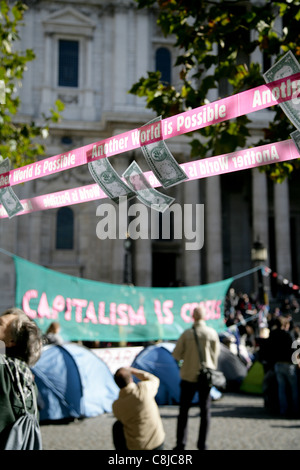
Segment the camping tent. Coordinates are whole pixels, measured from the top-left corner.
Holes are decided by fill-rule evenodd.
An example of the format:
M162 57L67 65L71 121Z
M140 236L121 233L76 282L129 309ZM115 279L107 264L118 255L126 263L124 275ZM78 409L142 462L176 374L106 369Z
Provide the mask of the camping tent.
M90 350L86 348L73 343L67 343L62 346L53 345L45 347L39 360L32 369L34 374L39 393L38 400L41 421L50 420L59 420L67 418L90 417L112 411L112 403L118 396L119 390L110 371L105 363Z
M242 382L248 373L248 369L246 365L237 355L230 351L230 349L221 343L221 347L220 352L218 363L218 369L223 372L226 378L227 382L227 390L233 389L238 390Z
M158 405L169 405L179 402L180 390L180 378L178 365L171 354L175 346L173 343L159 343L161 344L146 347L137 355L132 364L133 367L147 371L157 376L160 380L160 384L158 392L156 396L156 401Z
M263 365L260 361L256 360L252 365L248 371L246 376L243 380L240 387L240 391L247 393L261 395L263 394L264 373L264 369Z

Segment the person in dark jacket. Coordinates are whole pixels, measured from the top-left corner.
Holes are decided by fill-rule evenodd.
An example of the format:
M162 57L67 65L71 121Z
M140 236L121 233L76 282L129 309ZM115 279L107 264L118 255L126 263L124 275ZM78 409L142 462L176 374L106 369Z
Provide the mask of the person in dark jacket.
M289 331L290 325L290 320L283 316L279 316L275 321L274 327L270 332L268 343L268 365L275 371L278 387L278 395L280 414L283 415L291 414L297 416L299 413L299 400L298 377L298 364L294 364L292 359L294 350L292 346L293 342L293 339Z
M22 310L15 308L11 308L2 313L0 317L0 449L4 449L9 432L12 426L23 413L23 404L18 394L17 381L21 383L27 409L32 414L35 409L37 389L34 383L34 378L30 368L36 363L40 356L42 349L42 334L37 326Z

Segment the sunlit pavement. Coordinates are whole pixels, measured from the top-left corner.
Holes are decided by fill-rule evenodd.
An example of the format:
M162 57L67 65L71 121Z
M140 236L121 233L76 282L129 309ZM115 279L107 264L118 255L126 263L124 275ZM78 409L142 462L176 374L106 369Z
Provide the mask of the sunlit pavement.
M284 418L266 411L262 397L239 394L225 393L220 400L212 402L212 418L210 432L208 440L208 450L300 450L300 419ZM112 439L112 427L115 417L109 413L92 418L76 420L68 424L42 424L41 426L44 450L114 450ZM178 406L161 406L160 411L166 433L165 450L170 450L174 448L178 410ZM196 445L200 419L198 407L192 407L190 410L188 443L185 450L197 450Z

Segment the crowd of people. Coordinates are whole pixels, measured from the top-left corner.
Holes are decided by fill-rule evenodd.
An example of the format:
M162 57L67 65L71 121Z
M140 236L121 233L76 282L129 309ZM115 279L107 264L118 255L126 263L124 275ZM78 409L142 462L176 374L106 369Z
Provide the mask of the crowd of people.
M300 397L299 393L300 388L300 304L295 296L285 297L271 307L254 300L248 294L242 293L237 294L234 289L230 289L226 298L225 307L225 323L229 331L235 335L236 343L246 348L249 360L249 368L256 360L262 363L264 371L264 395L266 407L284 416L299 417Z
M276 323L277 318L283 316L289 320L289 331L293 339L296 340L300 337L300 304L295 296L285 297L277 302L272 306L263 304L249 295L241 292L237 293L233 288L230 288L225 300L224 319L226 326L230 331L237 332L241 342L246 346L250 354L253 355L259 346L258 338L267 338Z

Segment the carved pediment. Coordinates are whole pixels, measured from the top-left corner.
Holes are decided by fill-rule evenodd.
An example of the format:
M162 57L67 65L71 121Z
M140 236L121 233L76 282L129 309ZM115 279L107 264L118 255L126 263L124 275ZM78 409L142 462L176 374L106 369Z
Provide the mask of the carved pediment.
M48 16L43 22L44 28L47 33L59 33L63 32L69 34L85 35L89 36L93 30L97 26L95 22L85 15L71 7L66 7Z

